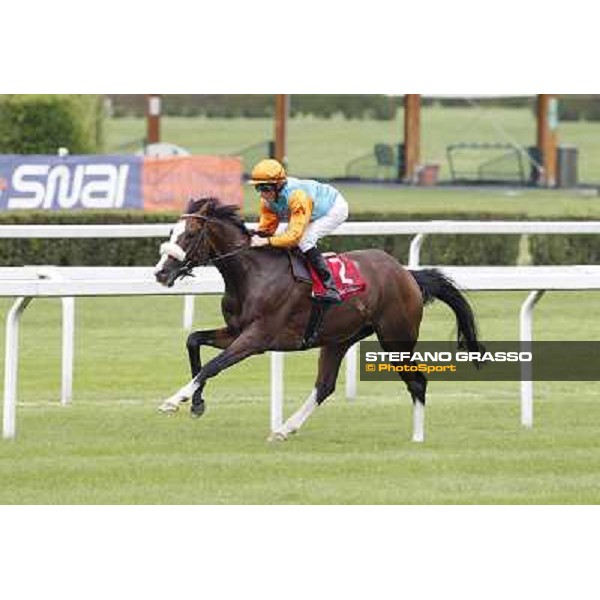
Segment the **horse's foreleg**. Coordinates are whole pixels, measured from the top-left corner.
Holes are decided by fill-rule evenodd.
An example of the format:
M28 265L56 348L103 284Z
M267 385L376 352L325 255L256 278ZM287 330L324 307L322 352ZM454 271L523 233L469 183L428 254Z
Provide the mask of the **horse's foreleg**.
M235 338L228 329L226 327L218 329L197 331L190 334L187 339L186 345L189 357L191 373L192 377L196 377L199 373L201 369L200 348L203 345L221 349L225 349L232 343Z
M158 407L158 411L165 414L175 413L179 408L180 403L187 401L192 397L197 388L194 378L190 382L181 388L174 394L170 397L164 400Z
M265 348L263 343L259 341L262 336L254 329L248 330L233 340L231 344L222 352L217 356L209 361L201 369L199 373L189 385L189 390L192 390L192 403L191 410L192 416L200 416L204 411L204 401L202 397L202 393L207 380L217 375L224 370L234 365L252 355L264 352Z
M282 441L287 439L289 435L298 431L311 415L315 408L334 392L341 362L347 351L354 342L346 342L342 344L333 344L321 348L319 360L319 368L315 386L311 394L302 406L280 427L271 433L268 439L270 441Z
M202 330L191 333L188 337L186 345L188 352L192 377L196 377L199 373L201 369L200 348L203 345L223 349L227 348L231 344L235 338L226 327L212 330ZM196 389L193 380L170 397L163 401L158 408L159 412L167 414L176 412L178 410L180 403L187 401L191 398Z
M268 438L268 441L285 441L290 434L297 432L304 423L310 416L314 410L318 406L317 399L317 389L315 388L302 406L280 427L272 432Z

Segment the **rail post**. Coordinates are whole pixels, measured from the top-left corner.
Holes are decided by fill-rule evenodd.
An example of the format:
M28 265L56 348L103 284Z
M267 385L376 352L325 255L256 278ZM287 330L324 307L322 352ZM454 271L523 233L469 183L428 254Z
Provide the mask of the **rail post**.
M5 367L4 390L3 413L3 439L13 439L16 434L16 413L18 370L19 323L21 315L31 301L32 297L18 297L7 314L6 323L5 346Z
M521 423L524 427L531 428L533 425L533 395L532 362L521 362ZM544 294L544 290L538 290L530 293L521 307L520 314L520 341L521 351L531 351L533 335L532 324L533 308Z

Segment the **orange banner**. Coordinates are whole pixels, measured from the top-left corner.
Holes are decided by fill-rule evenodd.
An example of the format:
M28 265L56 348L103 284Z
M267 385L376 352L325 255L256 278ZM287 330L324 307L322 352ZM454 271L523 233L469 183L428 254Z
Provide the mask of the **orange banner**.
M243 167L241 159L236 157L208 156L176 156L172 157L144 157L142 169L142 189L144 211L170 211L183 212L190 200L208 196L215 197L225 204L234 204L241 207L243 203L243 194L242 183Z

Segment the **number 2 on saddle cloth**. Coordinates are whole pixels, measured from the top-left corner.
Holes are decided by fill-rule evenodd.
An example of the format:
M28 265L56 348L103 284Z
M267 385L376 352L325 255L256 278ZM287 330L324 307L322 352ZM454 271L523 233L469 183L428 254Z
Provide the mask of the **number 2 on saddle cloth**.
M332 273L338 290L343 301L361 292L366 288L366 284L361 275L356 264L345 255L330 254L324 256ZM311 276L313 288L312 292L313 298L313 305L302 343L302 348L308 348L314 344L324 318L325 313L332 304L319 301L325 291L322 282L311 264L307 264Z

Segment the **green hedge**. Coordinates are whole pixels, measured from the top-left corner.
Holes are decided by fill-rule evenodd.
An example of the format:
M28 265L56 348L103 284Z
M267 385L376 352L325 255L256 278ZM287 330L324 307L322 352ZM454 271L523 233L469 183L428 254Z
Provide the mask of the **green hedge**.
M178 116L191 117L204 116L208 118L272 118L275 113L275 94L246 94L226 95L206 94L204 95L162 95L162 114L169 116ZM338 113L349 119L363 119L390 120L395 118L397 107L402 101L401 97L394 98L383 95L334 94L322 95L315 94L303 95L290 95L290 116L307 115L323 118L329 118ZM114 117L144 117L146 108L145 95L108 95Z
M460 235L432 235L426 237L422 244L420 258L421 264L476 265L491 265L516 264L518 255L520 236ZM408 261L410 243L414 235L375 235L373 236L356 236L330 237L320 242L321 249L339 252L362 248L376 247L383 249L404 264ZM354 220L367 221L412 221L448 220L448 214L407 214L373 212L358 214ZM492 213L453 214L451 220L502 220L507 217ZM516 216L515 221L526 217Z
M103 118L102 97L93 95L7 95L0 98L0 153L19 154L56 154L59 147L65 147L73 154L88 154L101 152L103 143Z
M275 110L275 96L271 94L247 94L225 95L207 94L209 95L163 95L163 114L170 116L221 118L272 118ZM342 95L334 94L318 95L291 94L290 99L290 116L305 115L312 115L319 118L327 118L338 113L349 119L364 119L389 120L395 118L396 110L403 105L403 96L368 95L348 94ZM579 120L596 121L600 120L600 95L559 95L559 121L575 121ZM110 100L114 117L144 117L146 108L145 95L107 95ZM504 98L500 97L478 98L477 104L484 107L522 108L529 107L536 113L535 100L525 97ZM429 97L425 96L420 98L423 106L439 105L447 108L460 107L472 108L472 102L469 98L453 97Z
M67 239L0 239L0 266L34 265L87 266L111 265L120 266L152 265L158 261L158 247L161 240L150 238L128 238ZM175 213L144 213L140 211L76 211L68 212L20 211L0 214L0 225L19 224L87 224L174 223L179 216Z
M588 121L596 121L600 120L600 96L596 95L561 95L559 98L559 117L560 121L577 121L581 120Z
M513 265L524 258L529 258L532 264L595 264L600 262L600 236L588 235L536 235L524 237L517 235L431 235L426 238L421 249L421 264L474 265ZM134 239L32 239L14 240L0 239L0 266L11 266L27 264L82 265L112 265L119 266L152 265L157 262L160 239L138 238ZM132 211L103 212L87 211L83 212L9 212L0 215L0 224L99 224L122 223L174 223L179 216L175 213L147 213ZM376 235L372 236L332 236L321 241L320 248L339 252L372 247L382 248L405 264L408 258L411 235ZM444 220L448 215L377 213L360 215L360 221L413 221ZM502 220L507 217L488 213L470 215L452 215L453 220ZM247 222L256 221L256 215L246 215ZM524 216L517 216L513 220L523 220ZM527 250L523 252L523 239Z
M529 237L530 250L534 264L600 264L600 235L557 235L549 236L535 235Z

